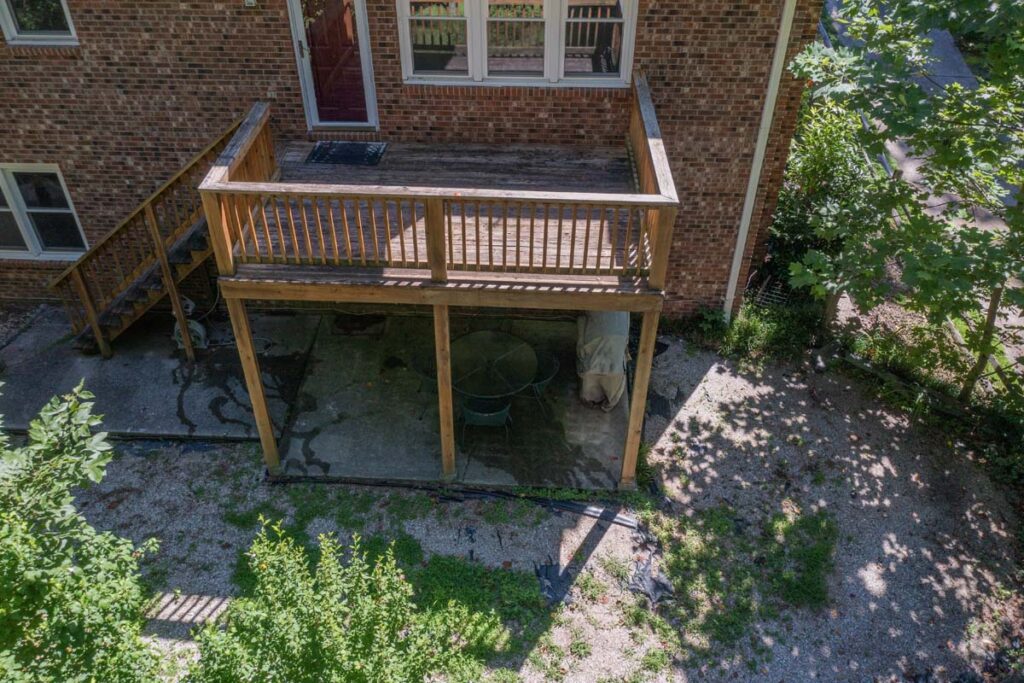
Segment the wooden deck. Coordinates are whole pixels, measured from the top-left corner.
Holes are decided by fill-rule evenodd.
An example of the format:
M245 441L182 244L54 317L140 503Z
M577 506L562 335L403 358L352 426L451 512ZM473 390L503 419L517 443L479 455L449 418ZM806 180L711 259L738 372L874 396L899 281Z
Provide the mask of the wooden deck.
M245 308L251 300L358 302L431 305L433 310L443 480L455 477L454 403L451 392L450 306L610 310L643 312L633 389L634 398L646 396L675 220L679 202L646 79L634 73L627 143L622 149L455 145L392 145L378 167L307 164L311 144L275 147L268 104L256 103L200 187L220 276L220 287L228 306L268 469L277 474L280 460ZM633 488L645 407L643 399L632 401L619 486Z

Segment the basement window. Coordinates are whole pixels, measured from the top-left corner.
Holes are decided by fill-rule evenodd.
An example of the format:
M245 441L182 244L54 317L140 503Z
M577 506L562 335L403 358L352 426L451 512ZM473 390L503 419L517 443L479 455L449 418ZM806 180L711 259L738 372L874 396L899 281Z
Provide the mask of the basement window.
M74 260L86 249L86 242L59 169L50 165L19 165L0 167L0 257L24 259Z
M530 85L621 87L628 83L634 41L637 0L397 0L403 76L406 81L443 84Z
M7 42L14 45L77 45L77 39L68 9L66 0L0 0L0 24Z

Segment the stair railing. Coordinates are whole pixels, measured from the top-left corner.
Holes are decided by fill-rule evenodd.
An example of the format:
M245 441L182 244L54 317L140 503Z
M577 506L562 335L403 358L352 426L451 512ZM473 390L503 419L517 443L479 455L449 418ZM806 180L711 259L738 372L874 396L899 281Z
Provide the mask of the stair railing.
M180 327L187 356L192 361L194 354L175 278L166 252L204 216L198 186L233 135L240 123L240 119L213 142L194 157L170 179L134 209L126 219L50 282L49 288L62 299L75 335L90 327L103 357L111 356L110 342L114 336L105 332L101 320L102 315L138 280L153 269L158 269L165 289L170 296L172 307Z

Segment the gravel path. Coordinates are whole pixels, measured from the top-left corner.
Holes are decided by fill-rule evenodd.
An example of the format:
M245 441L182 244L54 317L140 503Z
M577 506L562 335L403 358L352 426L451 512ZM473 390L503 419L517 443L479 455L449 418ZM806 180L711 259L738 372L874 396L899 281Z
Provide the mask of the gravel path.
M543 509L500 518L482 501L439 501L387 488L335 488L346 500L367 499L360 525L363 534L405 532L417 539L426 552L470 557L491 566L531 571L536 563L558 562L573 580L570 603L552 609L550 631L521 655L505 663L527 681L792 681L953 680L972 669L981 671L1008 627L1019 631L1020 609L1014 574L1017 564L1017 521L1010 503L971 460L971 450L882 403L857 382L835 372L808 374L795 367L772 367L759 374L743 372L712 354L692 350L676 338L662 338L652 381L653 400L646 437L654 445L651 458L675 514L688 517L725 504L749 524L787 507L829 511L839 527L834 570L828 580L830 604L822 610L786 609L778 619L750 625L747 636L703 662L684 664L681 655L664 668L656 663L663 640L628 616L636 600L620 582L621 572L645 552L629 529ZM294 516L288 487L260 485L258 455L252 446L197 447L167 444L122 444L106 480L78 497L85 513L96 525L137 540L156 535L163 542L159 555L145 564L144 575L165 592L147 632L165 649L186 661L194 654L189 629L220 611L237 590L231 579L235 560L252 538L253 530L227 520L226 513L270 506ZM313 519L306 531L350 533L329 516Z

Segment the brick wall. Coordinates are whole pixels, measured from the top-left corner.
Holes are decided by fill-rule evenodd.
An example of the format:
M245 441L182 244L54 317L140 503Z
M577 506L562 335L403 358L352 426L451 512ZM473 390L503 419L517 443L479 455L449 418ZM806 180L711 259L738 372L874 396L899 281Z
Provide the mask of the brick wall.
M90 243L102 237L130 210L257 99L270 100L279 139L307 136L285 0L259 0L257 9L245 9L241 1L151 0L140 3L68 0L81 45L73 48L29 48L0 45L0 163L59 163ZM781 0L641 0L635 60L648 74L682 201L669 276L670 311L687 312L701 304L722 305L782 6ZM368 0L369 26L381 128L379 136L390 140L618 144L625 134L628 90L409 86L402 84L394 0ZM754 228L771 216L800 89L787 77L775 123ZM44 282L66 264L0 261L0 299L45 297ZM820 0L802 0L797 38L809 36ZM752 255L758 229L747 248Z

